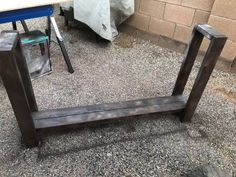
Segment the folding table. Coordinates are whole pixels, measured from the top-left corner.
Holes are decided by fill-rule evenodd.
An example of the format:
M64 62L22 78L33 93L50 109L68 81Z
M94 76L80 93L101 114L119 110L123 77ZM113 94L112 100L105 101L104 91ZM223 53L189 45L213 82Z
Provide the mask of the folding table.
M21 21L23 27L26 32L28 31L27 25L25 24L24 20L42 17L47 17L47 26L46 33L49 37L50 40L51 32L51 23L53 27L54 28L57 40L60 47L69 71L71 73L75 72L74 71L71 64L69 57L64 44L63 39L60 33L54 17L52 16L53 12L53 8L52 5L47 5L45 6L38 6L29 8L17 9L17 7L13 7L7 9L13 9L15 10L6 10L7 8L3 9L0 8L0 24L3 23L7 23L12 22L13 24L13 29L15 30L17 29L15 21Z

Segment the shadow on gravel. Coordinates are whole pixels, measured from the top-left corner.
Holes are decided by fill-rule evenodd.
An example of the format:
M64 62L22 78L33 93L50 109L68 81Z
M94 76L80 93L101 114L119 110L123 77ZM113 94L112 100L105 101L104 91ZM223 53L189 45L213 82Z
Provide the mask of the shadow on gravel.
M140 132L136 131L134 124L134 120L133 120L116 121L112 123L104 123L96 125L93 124L85 127L83 126L78 128L74 127L68 132L68 129L56 130L54 129L43 132L43 139L47 139L47 142L43 142L39 148L38 161L42 161L51 156L64 156L69 153L79 152L81 151L85 151L98 148L115 145L122 143L133 142L137 143L141 141L148 142L158 138L164 138L165 136L169 136L181 133L187 133L187 127L180 124L175 126L174 120L171 124L168 129L161 130L156 131L150 131L147 133L142 130ZM64 149L65 143L50 142L50 139L61 141L61 137L65 137L71 136L71 144L67 141L68 145ZM81 136L86 138L84 142L74 138L80 134L82 134ZM113 129L118 129L118 135L109 135ZM108 135L102 138L95 137L92 135L98 136L102 134L106 134L106 130ZM144 121L148 118L144 118L139 123ZM92 137L85 137L86 134ZM76 139L76 142L73 140Z

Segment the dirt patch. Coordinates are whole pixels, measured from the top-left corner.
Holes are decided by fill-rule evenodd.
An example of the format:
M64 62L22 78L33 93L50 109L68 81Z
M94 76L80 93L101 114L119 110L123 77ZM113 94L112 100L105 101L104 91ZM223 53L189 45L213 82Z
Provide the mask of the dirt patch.
M224 98L229 100L236 104L236 92L231 90L227 90L226 88L222 87L216 87L212 89L216 90L214 91L220 92L220 93Z
M236 104L236 91L231 90L226 88L222 86L207 86L207 87L221 95L222 97L229 100L235 104ZM190 91L192 90L192 84L191 86L188 82L185 88L186 89Z
M133 46L134 38L132 36L122 33L114 40L114 44L119 46L123 48L132 48Z

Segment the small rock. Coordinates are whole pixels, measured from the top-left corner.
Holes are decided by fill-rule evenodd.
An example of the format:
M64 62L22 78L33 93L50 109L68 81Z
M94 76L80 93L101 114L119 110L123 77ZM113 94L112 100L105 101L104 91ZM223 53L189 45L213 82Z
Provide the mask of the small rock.
M202 135L201 134L198 130L192 128L188 128L188 133L191 138L201 138Z
M112 153L107 153L107 156L110 157L112 156Z

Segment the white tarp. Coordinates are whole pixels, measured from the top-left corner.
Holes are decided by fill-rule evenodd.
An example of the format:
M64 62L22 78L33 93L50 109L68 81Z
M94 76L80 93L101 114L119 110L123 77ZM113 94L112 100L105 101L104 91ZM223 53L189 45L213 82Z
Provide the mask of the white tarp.
M106 39L111 41L118 35L117 26L119 25L134 13L134 0L79 0L74 0L74 3L63 3L62 6L63 8L68 9L71 7L75 8L74 9L74 18L79 21L84 23L87 25L98 34L102 37Z

